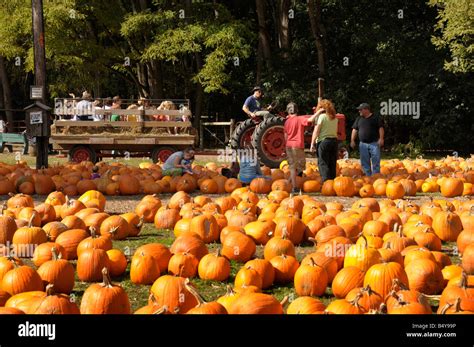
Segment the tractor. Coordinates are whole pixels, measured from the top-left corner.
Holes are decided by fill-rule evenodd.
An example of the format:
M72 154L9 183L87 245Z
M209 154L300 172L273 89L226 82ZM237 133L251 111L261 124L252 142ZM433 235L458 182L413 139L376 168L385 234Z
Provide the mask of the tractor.
M248 119L238 123L230 139L230 145L232 149L244 148L250 144L256 150L261 163L271 168L278 168L281 162L286 159L284 131L284 125L286 117L285 112L281 112L262 119ZM346 137L345 130L345 114L337 114L336 117L338 120L338 139L340 146ZM307 148L309 148L314 126L310 126L305 129L305 143Z

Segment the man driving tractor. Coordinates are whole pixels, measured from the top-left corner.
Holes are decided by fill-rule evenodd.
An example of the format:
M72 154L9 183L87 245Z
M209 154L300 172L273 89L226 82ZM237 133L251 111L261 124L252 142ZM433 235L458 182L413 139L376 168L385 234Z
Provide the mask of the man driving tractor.
M272 114L268 111L271 109L271 105L264 110L261 109L260 101L263 97L263 93L262 89L258 86L257 86L252 89L253 94L248 97L245 101L242 109L250 118L254 120L258 117L268 118Z

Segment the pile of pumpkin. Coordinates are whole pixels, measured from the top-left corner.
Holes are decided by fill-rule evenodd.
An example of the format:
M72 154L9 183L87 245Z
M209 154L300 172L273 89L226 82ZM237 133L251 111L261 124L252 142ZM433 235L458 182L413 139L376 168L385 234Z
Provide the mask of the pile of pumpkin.
M97 190L106 195L127 195L173 193L179 191L192 192L198 190L205 194L219 194L230 193L243 185L236 179L228 179L220 173L224 167L211 162L203 166L193 165L194 174L174 177L163 176L160 165L145 162L136 167L114 162L110 163L101 162L97 164L101 178L91 179L91 175L94 164L90 162L83 162L79 164L71 163L40 170L31 169L25 164L7 165L0 162L0 194L17 193L46 195L54 191L60 191L69 196L81 195L90 190ZM446 197L466 196L474 194L474 160L450 157L438 161L418 159L414 160L392 160L382 161L381 172L370 177L363 176L359 161L339 160L337 169L338 177L334 180L329 180L323 183L316 166L308 162L303 177L297 177L297 187L305 193L320 193L326 196L358 196L363 197L386 196L392 199L398 199L404 196L413 196L420 192L439 192ZM278 169L262 168L262 173L272 179L255 179L249 189L260 194L266 194L273 190L272 183L285 181L289 176L288 165Z
M406 200L364 198L357 200L348 211L338 202L323 203L307 195L292 196L285 190L274 190L262 198L245 186L214 200L205 195L193 197L182 191L175 193L165 205L156 195L145 196L137 205L135 211L120 215L110 215L104 212L106 200L100 191L88 191L76 200L68 200L61 191L50 194L44 203L35 207L31 196L19 194L9 199L0 219L0 243L5 254L11 249L20 256L24 245L37 245L32 258L37 269L23 264L21 259L10 254L0 258L0 313L131 313L130 302L126 292L121 286L112 282L111 277L124 275L127 268L127 256L120 250L112 248L112 240L122 240L139 234L143 223L154 223L156 228L173 230L176 238L170 248L158 243L150 243L137 248L131 259L130 278L135 285L151 285L149 303L134 313L228 313L232 314L295 313L410 313L427 314L433 311L426 298L439 299L438 313L474 313L474 200L435 200L418 205ZM226 294L212 302L205 302L190 280L197 276L203 280L228 282L231 271L231 261L242 264ZM293 284L298 298L286 298L282 303L266 291L275 286ZM85 290L80 306L69 295L74 287L76 274L80 281L93 283ZM461 265L452 264L442 242L454 242L462 259ZM299 262L296 257L296 247L306 242L314 242L314 249ZM329 286L336 299L326 306L318 297L324 295ZM263 257L255 257L260 244L263 248ZM209 248L220 242L217 251L209 253Z

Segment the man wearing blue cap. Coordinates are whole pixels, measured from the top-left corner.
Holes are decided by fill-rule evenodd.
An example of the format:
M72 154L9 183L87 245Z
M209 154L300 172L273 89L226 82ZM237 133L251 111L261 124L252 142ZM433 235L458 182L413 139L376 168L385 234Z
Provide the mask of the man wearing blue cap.
M351 147L354 149L356 145L356 139L358 135L360 141L359 148L361 164L365 175L370 176L376 173L380 173L380 149L384 144L384 130L383 123L380 117L372 112L369 103L362 103L357 108L359 115L352 126L351 143Z

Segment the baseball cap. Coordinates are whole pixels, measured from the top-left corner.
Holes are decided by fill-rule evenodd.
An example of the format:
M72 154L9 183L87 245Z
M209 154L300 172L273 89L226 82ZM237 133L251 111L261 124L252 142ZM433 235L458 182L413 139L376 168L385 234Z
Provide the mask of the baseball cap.
M258 91L262 91L262 88L259 86L255 86L252 91L253 92Z
M366 109L370 109L370 105L367 103L361 103L357 108L357 110Z

